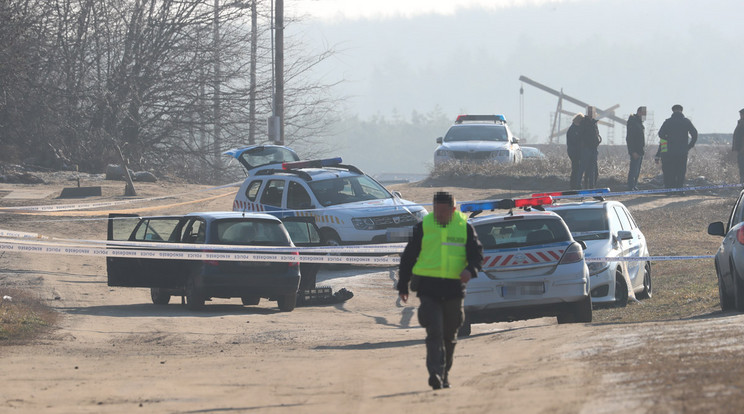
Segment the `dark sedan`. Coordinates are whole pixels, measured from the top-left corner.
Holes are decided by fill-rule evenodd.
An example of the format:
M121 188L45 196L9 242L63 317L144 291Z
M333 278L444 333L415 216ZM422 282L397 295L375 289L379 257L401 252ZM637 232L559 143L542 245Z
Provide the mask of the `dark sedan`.
M717 222L711 223L708 228L708 234L725 237L715 256L715 265L718 281L720 304L722 311L734 309L740 312L744 312L744 190L739 196L731 212L727 223Z

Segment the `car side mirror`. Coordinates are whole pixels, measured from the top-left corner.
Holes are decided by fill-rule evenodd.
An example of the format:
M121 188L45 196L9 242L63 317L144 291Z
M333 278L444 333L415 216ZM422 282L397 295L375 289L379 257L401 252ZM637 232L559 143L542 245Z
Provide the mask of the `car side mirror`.
M708 233L709 235L720 236L725 236L725 232L724 225L722 222L713 222L715 223L710 223L708 227Z
M633 237L632 232L623 230L619 231L618 230L617 237L618 239L622 241L623 240L629 240L633 239Z
M586 250L587 248L587 246L584 240L580 240L576 242L582 247L582 250Z
M438 137L436 140L436 143L441 144L443 143L443 139L442 137Z
M393 191L392 194L397 198L402 198L402 194L398 191Z
M512 137L512 142L515 143L519 143L520 141L521 140L517 137Z

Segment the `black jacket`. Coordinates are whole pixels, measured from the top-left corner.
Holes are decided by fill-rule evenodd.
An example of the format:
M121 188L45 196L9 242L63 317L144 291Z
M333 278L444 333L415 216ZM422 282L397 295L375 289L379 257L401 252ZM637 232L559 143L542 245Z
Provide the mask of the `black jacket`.
M632 114L629 118L626 125L626 142L629 154L637 153L643 156L645 145L645 128L642 122L642 118L636 114Z
M581 154L581 144L579 132L580 127L576 124L572 123L568 129L566 134L566 138L567 152L570 159L576 159L580 158Z
M400 294L409 294L409 282L411 278L413 268L421 252L423 233L423 223L418 223L413 228L413 234L405 248L400 262L397 288ZM457 279L447 279L423 276L419 276L419 283L417 291L417 297L424 296L440 298L464 297L465 286ZM477 238L474 228L468 222L467 227L466 251L467 267L473 277L477 277L477 271L482 269L483 253L481 244Z
M741 151L744 147L744 119L740 119L738 122L733 134L732 151Z
M695 144L698 136L698 132L690 120L684 116L681 112L674 112L671 117L664 121L658 133L659 138L667 139L668 153L675 154L686 154Z
M596 149L601 142L601 136L600 138L597 122L599 122L595 119L593 119L585 116L579 126L579 134L580 138L581 146L585 148L594 148Z

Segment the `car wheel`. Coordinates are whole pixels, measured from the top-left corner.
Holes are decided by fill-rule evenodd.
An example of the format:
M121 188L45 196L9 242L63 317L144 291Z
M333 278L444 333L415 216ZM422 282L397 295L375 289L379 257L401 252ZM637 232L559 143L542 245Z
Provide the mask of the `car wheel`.
M151 298L153 303L157 305L166 305L169 303L171 295L163 292L163 290L159 288L151 288Z
M246 306L254 306L259 304L261 298L258 296L245 296L241 297L242 304Z
M277 301L280 311L287 312L293 311L296 306L297 294L291 294L289 295L284 295L279 297Z
M740 312L744 312L744 281L742 281L740 276L737 270L732 267L732 275L734 283L734 301L735 309Z
M644 267L643 291L635 296L639 299L648 299L652 297L651 267L649 262L647 262Z
M718 289L720 305L722 311L728 311L734 309L735 305L734 302L734 298L726 292L725 286L721 275L719 266L717 260L715 263L718 285Z
M187 280L185 289L186 303L187 308L191 310L199 310L203 308L205 303L205 299L201 292L197 289L194 277L189 277Z
M459 329L458 332L457 336L458 338L467 337L471 335L471 327L472 329L471 323L466 315L462 325Z
M320 229L320 236L322 245L335 246L340 246L341 244L340 238L337 233L333 230L328 228Z
M614 303L616 307L623 307L627 306L628 300L628 289L626 281L624 276L621 270L617 268L615 279L615 301Z

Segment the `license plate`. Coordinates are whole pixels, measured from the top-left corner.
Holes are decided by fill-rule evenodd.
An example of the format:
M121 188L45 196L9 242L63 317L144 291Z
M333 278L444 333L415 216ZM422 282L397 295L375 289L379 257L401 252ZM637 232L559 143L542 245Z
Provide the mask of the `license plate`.
M531 295L540 295L545 293L544 283L525 283L525 284L502 286L502 297L509 297Z

